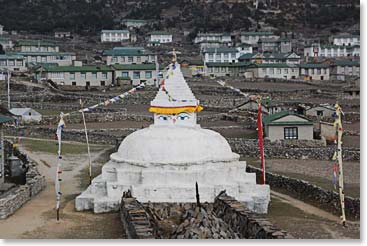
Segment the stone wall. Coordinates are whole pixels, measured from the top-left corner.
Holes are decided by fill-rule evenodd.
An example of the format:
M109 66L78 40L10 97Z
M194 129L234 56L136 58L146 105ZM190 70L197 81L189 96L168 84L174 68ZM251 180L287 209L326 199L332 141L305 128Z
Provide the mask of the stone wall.
M290 234L276 227L269 222L260 215L255 214L246 208L244 204L227 195L224 191L215 198L213 209L217 216L227 223L231 228L234 231L242 238L249 239L289 239L293 238Z
M152 239L159 238L155 229L152 224L152 219L148 213L147 213L142 204L137 201L136 198L130 197L124 197L121 199L120 212L120 216L122 224L129 239Z
M268 172L266 172L266 181L272 189L275 189L290 195L306 202L310 202L314 205L338 215L341 215L341 210L339 194L333 191L328 191L321 188L306 181L300 180ZM345 209L347 217L360 218L360 199L345 196ZM257 178L257 182L260 182L261 169L257 168L247 165L246 171L256 173Z
M303 159L330 160L335 152L335 147L329 146L325 146L323 142L318 140L310 141L295 140L293 141L276 141L272 142L266 139L264 144L265 148L265 156L269 158ZM259 157L258 140L256 139L229 138L227 139L231 147L232 151L246 157ZM343 159L347 161L360 161L360 148L343 148Z
M27 169L26 176L26 185L18 185L3 193L0 198L0 219L4 219L8 217L14 213L24 204L35 196L40 192L46 187L46 181L45 177L40 174L37 169L37 164L34 162L29 160L25 154L21 152L17 149L13 149L13 154L23 161L22 162L26 164ZM11 153L12 143L4 141L5 152L7 153L6 157Z

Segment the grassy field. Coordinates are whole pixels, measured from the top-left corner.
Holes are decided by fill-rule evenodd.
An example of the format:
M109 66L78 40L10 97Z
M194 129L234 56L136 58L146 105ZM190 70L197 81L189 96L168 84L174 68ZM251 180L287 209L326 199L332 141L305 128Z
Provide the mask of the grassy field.
M57 141L48 140L28 139L23 139L21 144L24 147L28 150L35 152L56 153L57 153L58 149L58 146ZM84 143L71 143L67 142L69 143L62 143L62 154L66 155L67 154L76 154L87 153L87 145ZM97 145L90 145L90 148L91 152L101 150L105 148L105 146Z

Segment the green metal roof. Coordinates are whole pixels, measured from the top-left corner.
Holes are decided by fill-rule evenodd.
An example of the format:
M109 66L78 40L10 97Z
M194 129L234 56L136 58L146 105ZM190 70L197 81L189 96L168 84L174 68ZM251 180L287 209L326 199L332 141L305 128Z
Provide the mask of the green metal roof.
M206 63L206 66L209 67L246 67L250 65L252 63L244 62L231 63L227 62L209 62L211 63Z
M125 48L121 47L122 48L117 48L110 50L105 50L103 51L103 55L118 56L128 55L133 56L143 55L154 54L152 53L145 52L144 48L138 47L137 48L129 47Z
M13 54L2 54L1 56L0 54L0 58L1 60L10 59L23 59L25 58L21 55Z
M358 61L342 60L337 60L336 62L335 60L335 65L340 66L360 66L360 62Z
M16 52L18 53L14 53L20 55L29 56L36 55L41 56L56 55L54 56L61 55L75 55L75 53L69 52Z
M218 48L209 48L205 49L203 53L236 53L239 51L235 48L231 47L222 47Z
M115 64L111 66L116 70L155 70L156 68L156 64L152 63L147 63L149 64ZM161 70L165 68L165 66L161 65L160 65L159 69Z
M55 43L51 42L44 41L38 40L21 40L17 42L17 45L20 46L46 46L53 47L58 46Z
M0 114L0 124L8 122L10 122L14 121L14 119L10 117L3 115Z
M241 35L246 36L258 36L262 35L260 36L267 35L265 36L275 35L271 32L241 32Z
M266 125L313 125L313 122L301 115L295 113L291 111L283 111L273 114L270 115L263 118L263 124ZM305 119L308 121L290 121L274 122L274 121L287 116L289 115L294 115L303 119Z
M247 53L242 55L237 59L240 60L251 59L252 58L256 55L252 53Z
M149 33L151 35L173 35L171 33L164 31L154 31Z
M100 66L93 66L87 65L85 66L58 66L46 67L43 69L47 72L105 72L114 71L112 70L114 69L109 66L104 65Z
M307 63L309 64L300 64L299 67L302 68L329 68L329 65L325 64Z

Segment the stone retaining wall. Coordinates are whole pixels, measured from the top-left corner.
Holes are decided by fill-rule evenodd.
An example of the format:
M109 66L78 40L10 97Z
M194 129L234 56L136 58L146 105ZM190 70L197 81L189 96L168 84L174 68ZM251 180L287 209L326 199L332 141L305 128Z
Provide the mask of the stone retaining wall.
M232 197L229 196L224 192L218 195L215 199L213 209L217 216L227 223L241 238L248 239L292 239L293 237L285 231L278 228L265 219L262 215L258 215L253 213L245 207L245 205L236 200Z
M330 160L335 152L335 147L329 146L324 146L323 142L318 140L310 141L294 140L296 141L278 141L272 142L266 139L264 144L265 148L265 156L269 158L303 159ZM228 141L231 147L233 152L237 153L246 157L259 157L258 140L256 139L228 138ZM360 161L360 148L343 148L343 159L347 161Z
M18 149L14 149L13 153L25 163L28 169L26 173L26 185L18 185L2 194L0 198L0 219L5 219L14 213L24 204L35 196L40 192L46 187L46 180L44 176L40 175L37 169L37 165L35 162L28 160L27 156L19 151ZM4 141L5 151L10 154L9 148L10 149L12 145L9 141Z
M328 191L321 188L306 181L292 178L268 172L266 172L266 181L272 189L276 189L282 192L290 195L306 202L310 202L314 205L338 215L341 215L341 210L339 194L333 191ZM360 218L360 199L347 196L345 196L345 209L347 217ZM247 165L246 171L256 173L257 178L257 182L260 182L261 169Z

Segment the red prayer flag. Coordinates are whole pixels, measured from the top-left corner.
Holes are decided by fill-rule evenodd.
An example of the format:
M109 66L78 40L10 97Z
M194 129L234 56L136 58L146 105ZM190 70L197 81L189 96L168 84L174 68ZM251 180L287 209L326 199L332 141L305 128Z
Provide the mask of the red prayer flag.
M261 177L261 181L260 179L261 184L265 184L265 168L264 149L263 134L262 115L262 110L261 103L259 103L258 110L257 124L258 132L258 137L259 149L261 164L262 172Z

